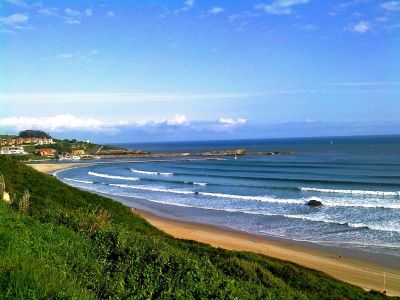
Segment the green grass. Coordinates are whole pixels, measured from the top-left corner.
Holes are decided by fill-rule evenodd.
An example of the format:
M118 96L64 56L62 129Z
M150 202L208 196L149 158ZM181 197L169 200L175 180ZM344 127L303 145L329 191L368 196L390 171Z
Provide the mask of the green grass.
M382 299L387 297L377 292L366 292L359 288L336 280L322 273L290 263L256 254L219 249L200 243L175 239L158 230L139 217L132 214L130 209L115 201L68 186L49 175L42 174L9 157L0 157L0 171L5 177L7 190L16 201L11 205L0 202L0 299L74 299L108 299L147 299L151 298L166 299L196 299L203 298L226 299ZM17 203L26 190L30 192L30 205L27 213L19 212Z

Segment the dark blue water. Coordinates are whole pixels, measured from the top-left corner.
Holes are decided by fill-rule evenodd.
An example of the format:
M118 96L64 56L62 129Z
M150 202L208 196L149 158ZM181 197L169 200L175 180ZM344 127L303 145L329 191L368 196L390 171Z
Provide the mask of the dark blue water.
M172 216L229 227L261 235L270 235L331 245L362 249L368 251L400 255L400 136L375 137L361 137L300 139L159 143L137 145L131 144L123 146L153 152L196 152L210 150L243 148L249 151L294 151L289 155L255 156L209 160L194 158L190 160L166 159L157 162L149 160L114 161L60 172L56 175L68 184L107 194L128 197L128 204L146 206ZM312 207L305 205L311 198L323 202L322 207Z

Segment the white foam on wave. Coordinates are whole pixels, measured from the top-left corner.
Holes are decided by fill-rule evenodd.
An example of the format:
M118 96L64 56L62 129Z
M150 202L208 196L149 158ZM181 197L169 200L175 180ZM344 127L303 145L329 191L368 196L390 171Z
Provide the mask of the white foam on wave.
M347 223L348 226L356 228L367 228L373 230L379 231L394 232L400 233L400 227L399 225L396 227L390 225L384 226L386 225L369 224L359 223Z
M194 194L196 193L192 191L182 190L178 190L168 189L160 187L143 186L137 185L116 184L115 184L109 184L110 186L114 186L119 187L132 189L149 191L160 192L170 193L181 194Z
M358 200L352 200L348 202L343 201L335 199L336 198L328 199L322 199L314 196L309 198L305 201L307 202L311 200L316 200L321 202L322 206L333 207L338 207L359 208L377 208L396 209L400 209L400 203L385 203L374 201L376 202L365 202ZM336 200L331 200L334 199Z
M164 172L148 171L133 169L132 169L130 170L134 173L148 175L156 175L167 176L171 176L175 174L171 172Z
M106 174L89 171L88 174L92 176L105 178L114 179L124 180L133 181L139 181L140 179L141 178L133 177L128 177L113 175Z
M316 222L332 223L341 225L345 225L348 223L344 222L340 222L332 220L329 219L324 216L309 215L295 214L283 214L283 216L287 218L304 220Z
M111 184L109 185L114 186L139 190L144 190L149 191L170 193L192 195L199 195L218 198L235 199L257 201L273 203L296 204L304 204L304 200L284 199L278 199L270 197L264 196L251 196L243 195L225 194L219 193L199 192L184 190L169 189L161 187L157 187L137 185L115 184Z
M75 182L88 184L92 184L95 182L85 180L81 180L69 178L63 178L63 180L65 180Z
M317 188L303 187L298 188L303 192L310 192L329 193L350 194L365 195L369 195L388 196L395 197L400 195L400 191L378 191L358 190L354 190L334 189L323 189Z
M400 225L393 221L392 224L375 224L353 223L330 219L326 216L322 215L291 214L271 213L263 211L253 211L245 209L231 208L222 208L199 205L191 205L165 199L161 200L150 198L145 198L146 200L157 203L182 207L205 209L206 210L223 211L233 213L240 213L252 215L275 216L280 216L292 219L300 219L315 222L329 223L346 226L354 228L364 228L377 231L391 232L400 233ZM288 203L287 201L292 199L277 199L259 196L246 196L212 193L197 193L192 191L182 190L174 190L160 187L140 186L121 184L108 184L109 186L113 186L141 190L172 193L179 194L195 194L216 197L240 199L252 200L282 203ZM68 178L63 178L66 180L87 183L93 183L95 182ZM133 197L130 195L108 192L108 194L118 196Z
M378 231L395 232L399 232L400 234L400 226L398 225L396 226L387 224L385 225L370 224L360 223L351 223L343 221L336 220L330 219L328 217L321 215L323 216L313 215L296 215L284 214L283 216L288 218L305 220L315 222L331 223L332 224L345 225L354 228L365 228Z
M199 192L198 194L211 197L235 199L248 200L256 201L273 203L296 204L304 204L304 200L286 199L282 199L274 198L266 196L258 196L238 195L231 194L215 193L203 192Z
M364 228L372 230L390 232L400 233L400 226L384 224L382 225L373 224L355 223L344 222L337 220L329 219L327 216L321 215L283 214L279 213L272 213L261 211L253 211L245 209L229 208L222 208L199 205L187 204L176 201L164 199L160 200L152 198L146 198L146 200L157 203L181 207L205 209L205 210L222 211L233 213L241 213L250 215L273 216L280 216L292 219L300 219L313 222L317 222L334 224L346 226L354 228ZM161 192L166 192L180 194L195 194L194 192L182 190L174 190L158 187L135 186L122 184L109 184L110 186L114 186L133 189ZM225 196L237 196L239 195L218 194L217 196L224 195L224 198L229 198ZM129 195L123 195L115 194L113 195L132 197ZM270 200L281 200L283 199L275 199L271 198ZM215 196L216 194L208 193Z
M396 209L400 209L400 203L374 203L352 202L335 201L326 199L322 199L317 197L312 197L308 199L293 199L275 198L267 196L254 196L246 195L226 194L222 193L200 192L185 190L170 189L162 187L139 186L123 185L114 185L116 186L133 189L140 190L169 193L191 195L199 195L216 198L234 199L250 201L257 201L269 203L290 204L298 205L302 205L306 204L310 200L317 200L322 202L322 206L331 207L351 207L358 208L356 207L367 208L377 208Z
M189 184L201 186L205 186L209 184L208 183L200 182L194 182L188 181L184 181L185 184Z
M400 203L388 203L370 202L366 202L354 201L350 202L338 201L334 201L326 199L322 200L319 201L321 201L323 206L336 207L360 208L366 208L387 209L400 209Z

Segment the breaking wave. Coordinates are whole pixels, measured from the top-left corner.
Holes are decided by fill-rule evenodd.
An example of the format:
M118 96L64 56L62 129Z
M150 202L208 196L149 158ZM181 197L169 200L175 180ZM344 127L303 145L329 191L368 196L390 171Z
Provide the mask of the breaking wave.
M112 175L100 173L96 173L96 172L89 171L88 174L92 176L105 178L114 179L124 180L135 181L139 181L140 179L141 178L133 177L128 177Z
M140 186L141 185L134 186L136 185L117 184L110 184L108 185L113 186L125 188L140 190L148 191L161 192L179 194L195 194L195 192L191 191L182 190L178 190L168 189L160 187Z
M257 201L264 202L275 203L298 204L304 204L305 202L304 200L286 199L279 199L266 196L249 196L245 195L225 194L221 193L199 192L186 190L170 189L165 188L161 187L153 187L136 185L116 184L110 184L110 186L113 186L132 189L149 191L171 193L178 194L195 195L199 195L211 197L231 199L236 199Z
M272 213L260 211L253 211L244 209L230 208L221 208L215 207L181 203L177 201L169 200L165 199L159 200L152 198L146 198L146 200L157 203L182 207L205 209L206 210L223 211L233 213L241 213L250 215L273 216L278 216L291 219L299 219L313 222L328 223L337 225L346 226L353 228L368 229L378 231L393 232L400 233L400 226L379 225L375 224L353 223L330 219L326 216L293 214L288 214ZM204 193L196 193L191 191L177 190L173 190L157 187L145 187L120 184L109 184L110 186L114 186L135 189L182 194L199 194L213 197L234 198L238 198L242 199L263 201L272 202L285 203L291 199L277 199L265 197L247 196L243 196L226 194Z
M285 214L281 215L287 218L305 220L315 222L328 223L348 226L352 228L358 228L362 229L362 228L380 231L393 232L399 232L400 234L400 226L395 227L391 226L379 225L373 224L357 223L343 222L335 220L330 219L325 216L300 215L296 215Z
M134 173L148 175L156 175L167 176L171 176L175 173L169 172L164 172L148 171L133 169L129 169Z
M330 193L349 194L366 195L391 196L393 197L400 196L400 192L398 191L378 191L358 190L354 190L334 189L323 189L317 188L303 187L298 188L303 192L309 192Z
M69 178L62 178L65 180L74 182L83 183L89 184L93 184L95 182L85 180L81 180Z
M193 185L204 186L208 185L208 183L202 182L198 182L184 181L185 184L189 184Z

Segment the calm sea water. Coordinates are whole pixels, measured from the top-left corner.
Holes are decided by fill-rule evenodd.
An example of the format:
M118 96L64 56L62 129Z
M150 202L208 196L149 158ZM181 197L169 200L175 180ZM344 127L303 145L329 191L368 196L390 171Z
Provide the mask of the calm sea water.
M152 144L127 144L123 146L154 152L194 152L207 150L244 148L249 151L293 151L292 155L248 156L215 160L194 159L190 160L168 159L158 162L147 160L117 160L58 172L57 176L68 184L85 189L122 197L127 205L144 207L166 215L228 227L260 235L270 235L323 244L354 248L400 256L400 136L363 137L263 140L164 143ZM320 207L310 207L305 204L311 199L318 199L324 204Z

